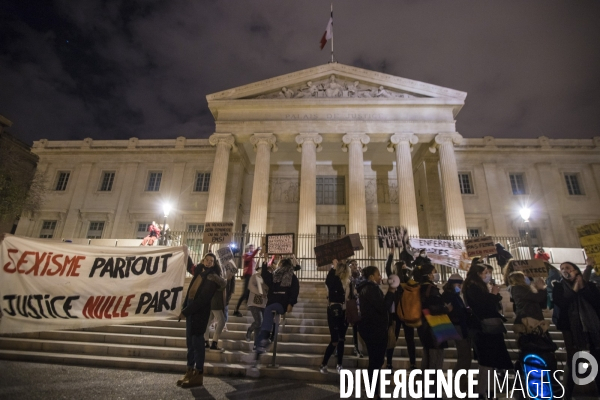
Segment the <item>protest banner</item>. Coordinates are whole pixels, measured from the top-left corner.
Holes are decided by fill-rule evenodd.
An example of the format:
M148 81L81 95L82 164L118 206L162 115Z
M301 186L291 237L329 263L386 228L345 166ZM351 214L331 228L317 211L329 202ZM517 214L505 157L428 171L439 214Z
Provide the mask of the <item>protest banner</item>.
M536 278L534 277L548 278L548 268L542 259L534 259L532 260L513 260L511 261L514 271L522 271L526 276Z
M466 250L462 241L443 240L435 239L428 239L410 238L410 245L416 249L425 249L429 258L436 264L445 265L453 268L464 269L465 262L463 262L466 255Z
M234 259L234 255L232 251L229 246L228 246L220 248L216 251L219 262L221 266L225 266L229 261Z
M346 236L350 238L354 251L360 251L364 249L364 248L360 239L360 235L357 233L352 234L346 235Z
M584 248L587 258L593 258L596 264L596 265L600 264L600 222L586 225L577 228L578 233L580 238L580 244Z
M288 254L294 254L294 243L295 233L285 233L283 234L267 234L265 240L265 248L267 254L283 255Z
M349 236L345 236L343 238L318 246L314 248L318 268L325 265L331 264L334 259L341 260L354 256L354 251L351 240Z
M496 254L497 252L493 238L490 236L483 236L464 240L465 245L468 257L484 256L484 257L492 254Z
M0 246L0 306L4 314L0 322L0 334L44 331L60 329L78 329L117 324L135 324L179 316L183 297L183 288L188 256L186 247L169 247L141 246L133 248L80 245L6 235Z
M406 228L402 226L377 226L378 243L380 248L392 248L390 247L399 248L403 248L404 245L402 241L404 236L407 232Z
M218 244L222 243L226 244L231 241L233 226L234 226L233 222L206 222L204 227L203 238L202 240L204 244Z

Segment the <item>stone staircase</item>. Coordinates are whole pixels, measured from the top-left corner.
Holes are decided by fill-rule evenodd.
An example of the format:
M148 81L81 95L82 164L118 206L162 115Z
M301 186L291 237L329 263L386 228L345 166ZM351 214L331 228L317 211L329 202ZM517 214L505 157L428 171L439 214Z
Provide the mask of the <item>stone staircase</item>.
M5 336L0 337L0 359L19 361L27 361L159 371L184 372L186 355L185 334L185 324L171 319L136 325L117 325L70 331L54 331ZM314 382L321 381L338 382L337 374L331 372L327 375L320 374L318 368L330 339L326 317L326 289L323 283L302 282L299 301L278 336L277 359L278 368L268 368L273 356L270 352L261 357L260 376L297 379ZM207 351L205 371L208 375L251 376L256 375L243 360L251 351L253 344L245 341L245 333L252 319L249 311L242 307L242 318L231 315L241 293L237 293L230 302L229 319L227 325L228 331L222 333L219 346L224 348L225 352ZM344 367L350 369L367 368L368 357L358 358L353 355L352 331L350 326L346 339ZM508 320L506 342L513 359L517 358L516 336L512 331L512 306L508 299L508 293L503 289L504 309ZM394 369L402 369L410 367L402 330L394 354ZM455 348L451 347L445 350L444 368L452 368L457 356ZM552 326L551 336L559 347L563 347L562 335ZM556 354L560 364L565 362L566 354L560 349ZM422 354L422 349L415 333L418 359ZM332 357L330 361L330 371L335 365L336 359ZM545 310L545 317L550 318L551 312Z

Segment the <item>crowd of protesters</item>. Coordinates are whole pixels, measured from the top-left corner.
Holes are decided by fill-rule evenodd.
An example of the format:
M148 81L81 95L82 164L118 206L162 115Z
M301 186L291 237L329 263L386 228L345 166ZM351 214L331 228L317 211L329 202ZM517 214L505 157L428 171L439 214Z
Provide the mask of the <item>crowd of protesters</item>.
M385 267L387 291L382 290L382 274L376 266L359 267L356 260L334 260L325 280L327 291L327 320L330 336L319 370L322 374L328 374L328 363L333 355L337 373L344 368L345 341L348 328L352 326L353 354L361 359L366 347L369 373L381 368L394 369L393 359L398 337L402 328L409 360L409 369L444 369L444 349L453 345L456 350L456 363L449 367L455 370L469 369L475 359L480 370L478 387L480 398L486 396L488 371L508 371L520 368L520 358L512 362L505 339L506 327L500 288L492 278L493 267L480 258L474 259L464 278L456 273L449 276L446 283L440 288L440 274L424 250L415 257L400 252L400 259L395 261L392 247ZM503 274L515 315L513 324L518 350L524 354L528 351L536 351L547 359L549 368L557 368L553 354L557 347L548 333L550 322L544 319L543 309L553 309L553 322L562 333L567 354L565 378L565 398L571 398L574 384L569 368L575 352L585 350L600 360L600 292L593 278L598 275L592 266L593 259L582 273L578 266L569 262L561 263L558 269L548 264L549 258L542 248L537 251L536 258L545 262L549 270L548 279L533 278L515 269L511 254L498 243L496 258ZM193 277L186 296L180 318L186 318L186 341L188 349L188 372L176 383L184 388L202 385L203 366L206 350L223 351L217 344L226 319L226 307L233 291L234 273L230 267L223 272L214 254L208 253L198 265L187 265ZM251 362L255 366L274 338L275 319L292 311L300 293L299 281L294 272L300 268L295 258L255 259L261 248L250 245L244 255L244 289L233 314L240 317L239 307L246 300L253 320L246 332L246 340L254 342ZM436 337L429 316L443 316L456 330L450 337ZM415 329L422 347L422 357L418 366L416 356ZM215 321L212 345L209 341L210 324ZM600 376L595 380L600 391ZM459 383L466 387L466 380Z

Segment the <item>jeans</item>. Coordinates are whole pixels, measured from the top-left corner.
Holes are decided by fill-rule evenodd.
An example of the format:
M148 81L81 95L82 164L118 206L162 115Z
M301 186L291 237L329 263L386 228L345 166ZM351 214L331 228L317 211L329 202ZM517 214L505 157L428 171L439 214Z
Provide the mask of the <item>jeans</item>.
M243 301L247 301L250 293L248 288L251 275L244 275L244 287L242 296L240 297L236 306L235 311L236 312L238 311Z
M329 344L326 349L322 363L322 365L327 365L329 359L337 347L337 364L341 365L343 361L345 337L348 327L348 323L345 317L345 312L339 305L339 308L335 309L330 306L327 309L327 318L331 339Z
M259 307L253 306L249 306L248 309L250 310L254 320L250 326L248 330L253 331L255 336L253 337L257 338L260 332L260 330L263 320L263 313L264 309Z
M387 331L374 332L368 327L358 330L366 345L369 359L368 366L368 373L370 378L372 379L374 370L380 370L384 362L387 345ZM379 393L379 378L376 385L376 393Z
M192 369L195 365L195 368L200 371L203 371L203 367L205 358L205 345L203 336L196 334L192 334L192 327L191 316L186 319L186 335L187 357L187 366Z
M408 326L402 321L398 318L397 314L394 313L390 315L390 320L394 319L396 323L395 330L395 338L398 339L401 326L404 330L404 335L408 352L410 365L416 365L416 350L414 338L414 328ZM393 354L395 349L388 349L386 353L387 363L389 365L393 364L392 363Z
M272 330L274 321L273 311L276 311L277 314L284 314L284 310L282 305L278 303L274 303L266 306L263 316L263 320L259 335L255 339L255 345L258 353L264 353L269 344L269 340L268 340Z
M217 343L221 334L225 324L225 319L224 314L222 310L211 310L211 314L207 326L204 336L204 340L208 342L210 335L210 326L214 320L216 323L215 328L213 336L213 342Z

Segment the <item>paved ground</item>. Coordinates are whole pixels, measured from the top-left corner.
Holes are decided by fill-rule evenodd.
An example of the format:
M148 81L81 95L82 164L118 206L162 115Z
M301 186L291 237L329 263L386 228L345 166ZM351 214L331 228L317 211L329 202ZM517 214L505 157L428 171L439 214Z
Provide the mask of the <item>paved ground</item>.
M204 387L189 389L180 389L174 384L181 374L159 373L114 369L110 369L5 361L0 361L0 399L16 400L21 399L35 400L74 399L166 399L255 399L286 400L307 399L314 400L339 398L339 387L334 385L305 383L291 380L259 379L212 377L204 377Z

